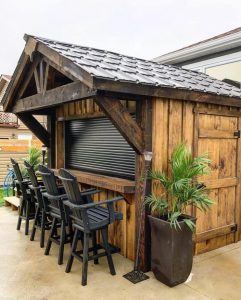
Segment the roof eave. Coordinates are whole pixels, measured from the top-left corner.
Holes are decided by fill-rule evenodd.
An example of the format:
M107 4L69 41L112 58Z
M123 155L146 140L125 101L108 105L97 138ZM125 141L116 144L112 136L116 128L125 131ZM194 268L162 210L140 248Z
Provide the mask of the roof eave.
M241 107L241 98L218 95L209 93L183 89L179 89L166 87L147 85L139 84L128 82L112 81L98 78L94 78L94 83L93 88L99 91L110 93L117 94L118 96L123 95L123 100L126 94L130 100L133 94L133 99L144 98L142 97L155 98L173 99L175 100L188 101L221 105L226 105L234 107Z

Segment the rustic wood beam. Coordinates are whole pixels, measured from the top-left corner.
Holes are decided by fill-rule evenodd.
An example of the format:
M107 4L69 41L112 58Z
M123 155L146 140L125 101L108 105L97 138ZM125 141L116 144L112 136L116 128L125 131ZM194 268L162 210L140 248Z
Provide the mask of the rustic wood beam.
M50 142L48 150L48 166L51 168L55 168L55 164L56 150L55 146L56 146L55 142L56 136L56 113L57 112L53 111L52 114L47 116L47 129L50 135Z
M35 84L36 82L37 93L40 93L45 94L47 86L48 80L49 63L42 59L36 67L35 66L34 72Z
M65 103L82 99L86 99L94 97L96 95L96 91L91 90L80 82L74 82L46 91L45 95L41 94L38 94L21 99L17 101L12 110L12 112L17 113L42 109L59 105Z
M192 101L200 103L207 103L220 105L237 107L241 107L241 99L232 97L224 96L201 92L163 87L159 87L148 85L144 85L132 83L113 81L103 79L95 78L94 80L93 87L94 89L104 91L113 92L125 94L131 94L135 95L146 96L169 99L173 99L185 101Z
M144 154L138 155L137 153L136 158L136 190L135 197L136 225L135 240L138 241L138 232L139 226L141 227L140 244L140 256L139 254L140 267L142 271L146 272L150 270L150 256L151 252L150 239L150 228L147 216L148 216L149 212L148 207L143 205L146 196L151 193L151 180L147 180L146 184L145 193L144 192L144 184L142 179L146 174L147 170L147 165ZM137 122L142 128L144 135L145 151L152 152L152 101L147 99L137 102L137 109L136 114ZM141 219L141 210L144 209L143 215Z
M33 59L32 64L30 66L28 71L24 77L22 82L17 94L16 94L15 98L16 100L21 99L23 95L26 90L27 86L28 86L31 79L38 64L39 64L41 57L41 56L37 54L31 59Z
M87 72L83 69L82 69L76 64L72 61L66 57L62 55L55 50L49 47L43 43L39 41L37 47L37 51L44 55L45 57L51 61L56 65L58 65L58 70L65 75L70 78L75 78L75 80L79 80L89 87L91 87L92 89L93 83L93 77Z
M36 68L34 71L35 85L36 83L37 92L38 94L41 93L40 78L39 73L38 75L38 71Z
M137 153L141 154L144 150L143 135L142 130L126 109L118 99L106 97L99 95L94 99L98 106L102 109L129 144Z
M45 71L43 85L43 93L44 95L47 89L48 80L49 70L49 63L46 63L45 66Z
M31 113L20 113L16 115L33 133L46 147L49 147L50 145L50 135L48 131L35 119Z

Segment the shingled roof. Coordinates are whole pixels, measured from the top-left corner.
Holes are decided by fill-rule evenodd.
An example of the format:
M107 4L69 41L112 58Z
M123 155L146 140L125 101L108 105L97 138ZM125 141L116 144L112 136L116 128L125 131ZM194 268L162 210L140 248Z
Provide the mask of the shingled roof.
M188 70L176 66L166 65L151 61L123 55L109 51L103 50L66 43L44 38L36 37L32 37L43 43L60 54L66 57L90 74L92 76L96 78L106 79L112 81L116 81L133 83L141 85L147 85L159 87L164 87L202 92L207 93L238 98L241 98L241 90L224 82L220 81L200 72Z

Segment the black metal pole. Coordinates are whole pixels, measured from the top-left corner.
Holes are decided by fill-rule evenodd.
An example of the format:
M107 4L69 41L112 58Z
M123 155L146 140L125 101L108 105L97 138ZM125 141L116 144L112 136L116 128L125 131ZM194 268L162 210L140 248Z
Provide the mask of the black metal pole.
M138 230L137 243L135 260L134 265L134 269L130 272L122 276L134 284L150 278L149 277L143 272L139 270L139 266L140 246L140 242L142 227L142 221L145 204L144 203L140 206L140 210L138 215L139 219L138 226ZM148 172L150 168L151 164L152 156L152 152L146 152L144 153L145 159L145 172L144 176L143 185L142 198L144 199L145 198L146 190L146 184Z

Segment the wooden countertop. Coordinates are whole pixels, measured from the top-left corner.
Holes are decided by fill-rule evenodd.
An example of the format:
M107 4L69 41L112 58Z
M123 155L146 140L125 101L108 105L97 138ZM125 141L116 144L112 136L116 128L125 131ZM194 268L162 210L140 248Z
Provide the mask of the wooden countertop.
M69 171L75 176L76 176L79 183L87 184L93 186L118 192L126 194L134 194L135 192L135 181L124 179L108 176L97 174L81 171L77 170L67 169ZM58 170L54 169L55 174L58 176Z

